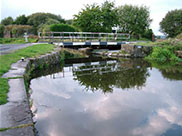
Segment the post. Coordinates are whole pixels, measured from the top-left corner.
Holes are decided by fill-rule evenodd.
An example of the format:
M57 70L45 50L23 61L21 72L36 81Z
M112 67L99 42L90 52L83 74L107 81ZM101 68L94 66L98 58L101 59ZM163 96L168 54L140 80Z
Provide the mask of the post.
M25 40L26 44L28 41L28 37L27 33L24 33Z
M154 38L154 34L152 34L152 41L153 43L155 39Z
M99 42L101 42L101 33L99 33Z

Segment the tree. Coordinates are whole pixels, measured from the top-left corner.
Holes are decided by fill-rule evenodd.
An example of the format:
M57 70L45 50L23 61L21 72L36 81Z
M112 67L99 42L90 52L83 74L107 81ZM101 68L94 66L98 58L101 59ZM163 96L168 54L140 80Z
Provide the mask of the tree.
M15 19L15 24L20 25L26 25L28 20L26 16L24 15L22 15L18 17Z
M77 27L83 31L90 32L110 32L112 31L112 27L115 26L115 25L117 21L117 13L114 7L114 3L112 2L106 1L100 6L96 4L88 5L85 6L85 9L83 9L76 15L74 15L73 24L73 25Z
M114 2L105 1L102 5L101 7L101 11L102 15L101 13L102 21L102 26L104 30L104 32L112 32L112 27L116 26L117 22L118 22L117 11L115 8L115 6Z
M61 16L52 14L50 13L35 13L29 16L28 17L28 22L26 22L30 25L33 25L34 27L38 27L39 25L46 24L46 22L49 20L47 19L52 19L56 20L60 23L65 23L65 22L64 18L63 20Z
M160 31L163 32L163 33L168 35L168 37L174 37L181 33L182 33L182 9L180 9L176 10L178 9L170 11L166 14L166 15L162 20L160 23Z
M83 8L82 11L79 12L78 15L74 15L73 25L79 28L83 31L88 32L100 32L104 29L102 29L101 20L101 11L99 6L95 4L91 5L86 5L84 10Z
M4 34L4 25L0 24L0 37L3 38Z
M66 22L66 24L71 25L73 24L73 20L71 19L65 20Z
M50 32L51 30L50 29L50 25L57 24L61 23L57 20L49 18L46 22L47 23L39 25L38 31L41 32Z
M6 18L1 21L1 24L5 25L9 25L13 24L13 18L9 16L9 17Z
M118 7L118 20L119 20L118 24L120 28L120 31L126 33L132 34L139 38L139 36L144 33L146 29L148 29L151 22L149 9L145 6L141 6L141 7L129 5L126 5Z

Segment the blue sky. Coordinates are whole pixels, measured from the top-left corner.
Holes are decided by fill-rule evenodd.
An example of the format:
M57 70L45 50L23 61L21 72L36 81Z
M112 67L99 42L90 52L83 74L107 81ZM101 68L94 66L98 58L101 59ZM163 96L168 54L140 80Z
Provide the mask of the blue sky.
M73 15L78 13L82 7L83 9L84 5L88 4L97 3L99 4L104 2L104 0L0 0L0 4L1 8L0 13L0 20L6 17L11 16L14 18L22 14L29 15L36 12L48 12L61 15L64 19L69 19L73 18ZM151 13L150 16L153 20L150 27L151 27L156 35L161 34L159 31L159 23L165 16L168 11L176 9L182 9L182 0L115 0L116 6L118 6L126 4L139 5L137 6L143 5L147 5L145 6L149 7Z

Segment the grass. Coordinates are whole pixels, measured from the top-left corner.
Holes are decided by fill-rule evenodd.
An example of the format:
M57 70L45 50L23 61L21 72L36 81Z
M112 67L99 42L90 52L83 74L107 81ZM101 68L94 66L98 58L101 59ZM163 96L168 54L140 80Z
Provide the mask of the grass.
M152 41L146 38L142 38L138 39L132 37L128 40L131 42L132 40L133 42L136 41L144 41L148 42Z
M32 123L30 124L23 124L13 127L4 128L0 128L0 132L1 132L11 129L23 128L31 126L33 127L35 125Z
M182 48L182 39L178 39L174 38L173 39L171 38L163 40L158 40L154 42L150 41L142 42L138 42L137 45L146 46L172 46L180 48Z
M10 54L8 54L0 56L0 105L3 104L7 103L7 93L9 89L8 83L8 79L2 78L2 75L7 72L10 68L12 63L14 63L21 59L21 57L27 58L32 57L36 57L47 53L48 52L52 51L54 49L54 45L48 44L38 44L36 45L30 46L26 48L22 49L21 49Z
M0 38L0 44L24 44L25 42L25 38ZM28 38L28 42L30 43L34 43L37 42L38 39L34 38Z

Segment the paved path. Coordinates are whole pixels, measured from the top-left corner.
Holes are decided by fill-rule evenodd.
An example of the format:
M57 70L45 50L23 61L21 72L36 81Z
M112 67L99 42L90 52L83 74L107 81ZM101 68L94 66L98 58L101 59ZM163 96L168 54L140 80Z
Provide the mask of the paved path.
M26 44L0 44L0 55L7 54L8 54L19 49L23 48L37 44L38 43L28 43Z
M22 62L23 61L18 61L18 62L11 65L11 70L2 76L5 78L11 77L15 77L17 79L9 79L8 82L10 87L8 95L8 103L4 104L5 105L0 105L0 128L4 128L15 127L4 131L0 132L0 136L34 136L34 130L33 125L32 114L30 110L29 103L27 97L24 83L24 79L18 77L23 77L27 63L26 61ZM0 44L0 55L7 54L11 53L19 49L20 49L37 44L38 43L29 43L27 44L12 44L4 45Z
M3 76L3 78L8 78L13 77L16 79L9 79L8 82L9 86L10 86L8 94L8 103L4 104L5 105L0 105L0 128L6 128L15 127L2 132L0 132L0 136L34 136L34 130L33 125L32 114L29 106L29 102L28 101L23 78L19 78L24 76L26 66L28 62L27 60L23 61L20 60L20 61L11 65L11 69L6 73Z

